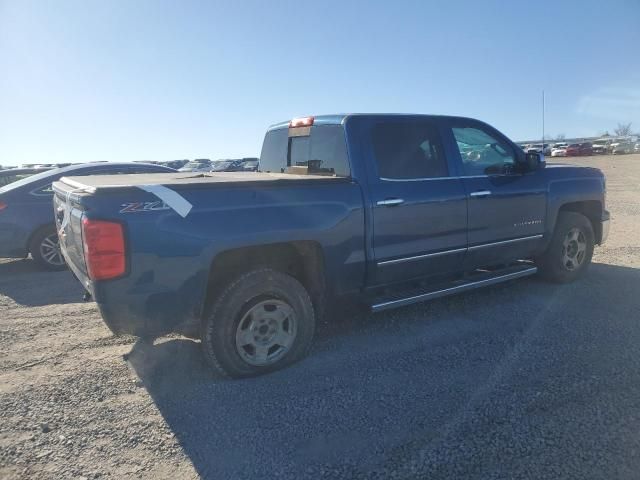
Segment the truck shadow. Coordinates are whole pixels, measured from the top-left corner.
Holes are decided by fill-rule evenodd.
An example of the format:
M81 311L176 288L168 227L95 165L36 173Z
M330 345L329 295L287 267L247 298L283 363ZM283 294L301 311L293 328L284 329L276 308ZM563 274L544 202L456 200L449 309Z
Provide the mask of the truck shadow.
M555 285L529 279L374 315L353 312L322 327L310 356L296 365L270 375L233 382L213 375L203 360L198 342L180 338L161 339L154 345L137 342L127 358L199 474L204 478L305 478L366 476L397 452L416 442L426 444L444 425L459 417L471 399L485 394L496 372L513 368L515 346L533 342L527 336L538 335L544 339L555 334L553 328L568 321L588 323L592 327L611 320L636 322L640 306L640 269L594 263L587 279L568 285ZM523 389L541 379L529 378L513 388Z
M43 271L34 261L28 258L0 262L0 296L7 296L21 306L41 306L55 304L77 303L82 301L83 288L73 276L69 270L54 272Z

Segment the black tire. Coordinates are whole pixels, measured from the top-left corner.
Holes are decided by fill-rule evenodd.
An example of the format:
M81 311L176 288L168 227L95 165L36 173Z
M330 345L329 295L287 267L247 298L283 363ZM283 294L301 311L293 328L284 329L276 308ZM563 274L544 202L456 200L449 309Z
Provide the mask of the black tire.
M231 378L241 378L255 376L281 369L301 359L307 354L312 342L315 329L315 316L312 302L304 286L290 275L269 268L265 268L245 273L236 278L217 298L203 321L201 337L203 351L207 361L212 368L223 376ZM250 363L252 344L242 347L238 345L238 336L244 331L248 336L257 335L254 339L259 339L268 343L266 337L260 337L261 330L256 331L256 323L261 321L251 316L255 309L262 308L267 311L270 302L274 302L290 315L284 322L295 326L292 343L286 348L275 345L268 348L269 353L274 346L284 351L277 350L272 354L275 359L267 360L273 363L258 365ZM242 330L247 321L252 326ZM256 349L254 356L259 355ZM271 333L272 338L277 334Z
M58 246L58 236L54 225L50 225L40 229L33 235L29 244L29 250L34 261L42 268L51 271L60 271L67 268L64 260Z
M584 215L573 212L560 212L551 241L546 251L536 261L541 276L547 280L559 283L566 283L574 281L584 275L590 265L594 250L595 236L591 222ZM584 241L584 248L583 255L578 254L572 255L574 248L569 236L574 236L576 231L579 235L574 244L579 245ZM568 240L569 246L564 246Z

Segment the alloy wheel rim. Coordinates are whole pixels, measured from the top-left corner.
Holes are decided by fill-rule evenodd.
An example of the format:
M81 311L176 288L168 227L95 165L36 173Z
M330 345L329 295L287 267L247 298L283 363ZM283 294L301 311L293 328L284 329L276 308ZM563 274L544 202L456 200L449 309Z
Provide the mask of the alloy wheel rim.
M583 231L577 228L572 228L565 237L563 243L563 265L567 270L572 271L578 269L584 262L585 256L586 258L587 245L586 237Z
M53 234L44 238L39 247L41 257L48 263L54 266L60 266L64 264L64 259L62 255L57 234Z
M252 306L242 317L236 330L235 340L237 352L246 363L255 366L266 366L274 363L282 358L294 343L297 332L297 319L293 308L285 302L277 299L270 299L261 301Z

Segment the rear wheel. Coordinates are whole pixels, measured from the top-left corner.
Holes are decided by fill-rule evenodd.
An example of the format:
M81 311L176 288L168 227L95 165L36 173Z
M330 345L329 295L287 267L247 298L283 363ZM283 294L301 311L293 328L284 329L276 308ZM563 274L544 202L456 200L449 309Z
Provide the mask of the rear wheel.
M280 369L302 358L307 352L311 344L315 328L315 320L312 302L304 286L290 275L271 269L266 268L242 274L220 294L203 323L201 338L205 356L210 366L226 377L239 378L259 375Z
M554 282L563 283L571 282L582 276L587 270L592 258L594 248L595 238L591 222L583 215L573 212L560 212L552 239L545 253L537 259L537 264L543 277Z
M66 268L66 264L61 252L59 241L55 226L51 225L43 228L36 232L32 238L29 246L30 252L34 260L38 265L47 270L56 271L62 270Z

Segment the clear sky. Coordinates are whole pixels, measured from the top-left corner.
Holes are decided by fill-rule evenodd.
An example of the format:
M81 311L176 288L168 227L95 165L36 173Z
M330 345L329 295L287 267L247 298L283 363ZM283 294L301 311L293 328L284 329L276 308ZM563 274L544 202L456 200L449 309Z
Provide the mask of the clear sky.
M631 122L640 131L640 0L416 1L188 1L104 0L52 1L0 0L0 164L105 160L158 160L258 156L265 128L272 123L307 114L354 112L407 112L453 114L482 118L516 140L536 138L541 132L541 90L547 92L546 132L553 135L586 136L613 130L618 122Z

